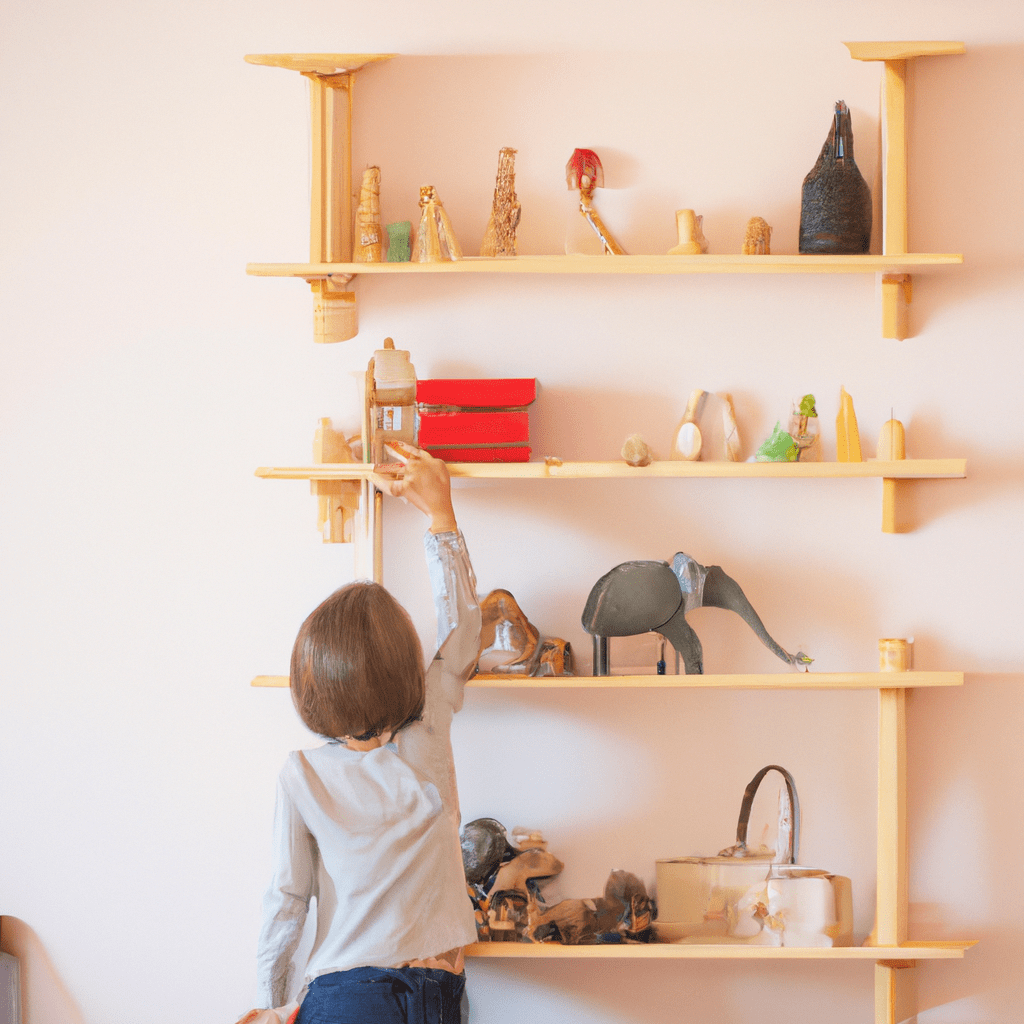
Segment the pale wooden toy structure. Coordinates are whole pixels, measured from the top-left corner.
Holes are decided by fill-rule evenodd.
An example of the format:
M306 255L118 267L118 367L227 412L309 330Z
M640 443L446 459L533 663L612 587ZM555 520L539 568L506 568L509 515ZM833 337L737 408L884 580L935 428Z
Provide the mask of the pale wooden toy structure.
M678 244L668 251L668 255L696 255L708 253L709 243L702 231L703 215L697 215L693 209L681 209L676 211L676 223Z
M759 256L770 255L770 241L772 230L771 226L762 217L753 217L748 221L742 251L744 255L755 255Z
M455 235L449 218L433 186L425 185L420 188L419 205L421 209L421 216L412 252L412 262L428 263L456 261L462 258L462 251Z
M514 162L516 150L510 147L504 147L500 151L491 213L480 250L481 257L516 257L516 232L521 216L521 207L515 192L515 181Z
M306 77L310 84L312 159L310 259L303 263L250 263L246 271L254 276L287 277L308 281L315 295L315 341L341 341L358 333L353 279L365 273L687 274L700 273L750 274L755 273L868 274L881 275L883 338L909 337L907 314L912 274L962 264L962 254L908 252L907 235L906 84L914 59L966 52L963 42L847 42L852 58L882 63L883 255L844 256L711 254L698 256L623 255L612 261L583 256L521 256L505 260L469 258L453 263L357 263L352 260L353 194L350 168L352 97L357 72L369 73L393 54L264 54L245 57L249 63L289 69ZM878 692L876 924L868 946L831 949L672 945L562 947L550 944L484 943L468 947L470 956L623 959L792 959L875 962L875 1024L893 1024L913 1015L911 984L917 962L961 958L974 943L966 940L912 941L908 938L908 890L906 820L906 699L910 689L963 685L963 672L908 670L897 671L669 675L517 677L477 675L468 685L482 688L581 689L588 692L605 688L704 688L740 690L874 690ZM453 478L501 479L780 478L880 479L895 490L899 481L966 477L965 459L891 459L844 463L755 463L659 461L647 467L631 467L621 462L564 462L553 455L540 462L509 464L448 464ZM365 463L258 468L260 478L356 481L360 488L360 512L354 525L356 575L383 579L382 496L369 483L373 467ZM257 676L253 686L288 686L287 676ZM369 429L364 405L363 452L368 452Z
M596 153L591 150L576 148L566 165L566 177L567 187L571 190L578 190L580 198L579 211L581 215L601 241L606 255L625 255L625 251L610 233L593 206L593 195L595 188L604 186L604 174L602 165Z
M383 258L383 233L380 217L380 169L375 166L364 170L356 216L356 238L353 256L354 262L381 262Z
M353 522L360 508L360 484L354 480L337 480L311 479L310 484L311 492L318 500L318 528L325 542L335 543L350 542L353 538ZM357 462L344 433L333 429L330 418L321 418L314 437L313 460L317 465L334 464L351 464Z

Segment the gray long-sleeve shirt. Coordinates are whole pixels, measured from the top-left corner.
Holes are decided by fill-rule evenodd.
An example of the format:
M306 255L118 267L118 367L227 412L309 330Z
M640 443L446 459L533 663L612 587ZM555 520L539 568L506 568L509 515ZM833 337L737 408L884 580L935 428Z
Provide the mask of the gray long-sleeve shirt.
M459 808L450 738L451 717L462 705L464 684L474 669L479 650L480 617L475 580L462 533L426 534L425 547L438 621L438 651L426 672L426 700L423 719L397 734L393 743L368 751L351 750L337 742L290 754L279 776L274 832L273 879L265 897L258 956L258 1006L275 1007L285 1003L291 983L291 966L312 897L316 898L317 933L306 971L306 982L322 974L364 966L388 967L436 955L476 940L473 908L467 894L459 840Z

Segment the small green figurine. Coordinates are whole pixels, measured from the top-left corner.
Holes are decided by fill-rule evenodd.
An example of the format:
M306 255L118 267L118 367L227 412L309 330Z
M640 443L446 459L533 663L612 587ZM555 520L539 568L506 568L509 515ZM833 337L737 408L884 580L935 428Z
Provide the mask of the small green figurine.
M388 239L387 262L409 262L411 257L411 236L412 226L410 221L402 221L386 225Z

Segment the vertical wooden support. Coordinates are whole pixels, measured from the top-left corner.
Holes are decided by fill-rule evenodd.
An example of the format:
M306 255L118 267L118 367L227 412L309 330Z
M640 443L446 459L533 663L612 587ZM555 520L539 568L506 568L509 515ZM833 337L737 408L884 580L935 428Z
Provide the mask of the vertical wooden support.
M882 168L883 254L898 257L909 252L908 214L907 79L909 61L916 57L963 53L965 48L962 42L849 42L845 43L853 59L884 62L880 110L882 141ZM902 340L911 335L907 308L912 298L910 275L882 275L882 337Z
M310 263L336 263L351 261L353 229L351 178L351 128L354 73L344 73L325 75L306 73L310 86L311 142L311 186ZM328 278L310 281L314 296L314 340L323 344L351 339L358 331L355 294L336 285Z
M907 211L908 173L906 122L907 90L907 61L903 59L885 60L882 81L881 104L882 159L883 163L883 252L886 256L908 253L908 215Z
M908 887L907 882L908 857L906 839L906 708L907 690L900 688L879 689L878 791L876 920L873 945L896 946L905 942L907 935Z
M883 532L892 534L897 532L896 513L898 486L899 481L894 478L883 478L882 527Z
M916 1015L916 972L912 969L917 965L912 961L881 961L875 964L875 1024L898 1024Z
M885 60L882 78L881 109L883 179L883 255L901 255L908 252L908 170L906 126L907 92L907 61L903 59ZM911 298L910 275L882 275L883 338L902 340L910 335L907 306Z
M912 279L910 274L882 274L881 279L882 309L882 337L890 339L903 340L910 336L910 328L908 307L912 298Z

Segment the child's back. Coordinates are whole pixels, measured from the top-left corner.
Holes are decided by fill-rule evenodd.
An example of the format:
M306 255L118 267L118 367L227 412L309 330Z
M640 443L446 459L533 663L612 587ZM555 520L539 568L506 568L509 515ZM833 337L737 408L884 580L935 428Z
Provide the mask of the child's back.
M445 464L419 453L411 458L404 481L382 485L410 499L432 517L425 543L438 620L438 652L427 669L419 700L415 686L398 686L389 648L409 647L409 631L392 623L384 636L385 615L356 621L354 609L372 601L393 600L380 589L350 595L343 587L310 616L297 638L292 667L293 696L301 716L315 731L344 733L315 749L290 753L279 779L274 832L274 877L266 895L258 961L260 1006L282 1006L291 988L292 958L300 940L311 899L316 898L316 935L305 973L310 986L297 1020L345 1006L378 1021L447 1021L463 987L461 947L475 939L474 911L467 895L459 841L459 809L450 739L451 716L461 707L465 682L473 670L479 648L479 614L473 570L452 513ZM437 989L434 1013L417 993L415 1016L399 995L425 986ZM376 998L386 990L395 1006L390 1017L360 1000L370 990ZM345 676L354 661L359 661L364 694ZM382 697L394 685L397 696L391 709ZM355 641L371 650L354 653L345 649Z

